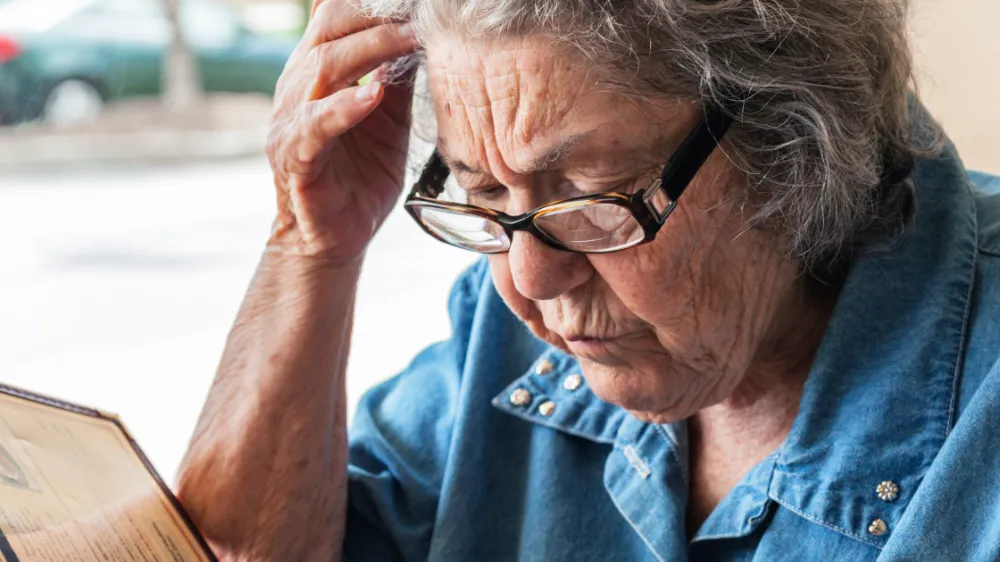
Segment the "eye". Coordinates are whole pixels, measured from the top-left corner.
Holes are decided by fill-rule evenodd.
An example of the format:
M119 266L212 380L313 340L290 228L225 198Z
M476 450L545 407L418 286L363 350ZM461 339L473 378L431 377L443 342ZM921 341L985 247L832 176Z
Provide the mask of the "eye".
M645 189L655 181L657 176L649 174L630 178L624 180L615 182L605 187L602 191L609 192L613 192L627 194L632 194Z
M504 186L500 185L491 187L472 190L468 191L468 199L471 204L483 206L486 203L495 203L505 197L508 191Z
M611 192L624 193L632 193L636 189L637 183L637 178L630 178L625 180L602 182L586 181L588 182L578 182L571 184L573 189L580 195L588 195Z

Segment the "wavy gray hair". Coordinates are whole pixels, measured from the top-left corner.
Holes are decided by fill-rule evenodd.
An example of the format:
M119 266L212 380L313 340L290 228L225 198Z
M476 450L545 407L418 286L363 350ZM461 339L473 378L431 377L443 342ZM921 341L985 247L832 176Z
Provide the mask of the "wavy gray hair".
M573 48L603 69L609 83L641 96L707 100L725 107L736 107L737 125L727 137L730 158L748 175L748 184L734 196L735 204L753 209L752 223L777 230L789 240L792 254L814 273L840 269L858 247L900 232L913 216L915 197L909 176L914 158L921 150L911 122L911 57L906 32L907 0L365 0L365 6L373 15L412 20L420 38L446 32L466 37L513 37L544 33Z

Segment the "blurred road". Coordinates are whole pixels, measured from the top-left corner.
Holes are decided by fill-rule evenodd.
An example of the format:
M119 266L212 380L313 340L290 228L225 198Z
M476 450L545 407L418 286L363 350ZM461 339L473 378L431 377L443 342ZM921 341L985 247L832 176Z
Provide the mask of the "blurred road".
M186 167L101 170L0 176L0 239L5 248L0 273L0 380L122 415L123 420L168 482L172 481L213 376L224 341L269 230L273 209L273 193L266 161L258 159ZM475 256L440 244L423 234L404 212L393 214L371 248L360 290L349 384L352 405L367 386L402 369L418 350L449 335L445 301L452 281Z

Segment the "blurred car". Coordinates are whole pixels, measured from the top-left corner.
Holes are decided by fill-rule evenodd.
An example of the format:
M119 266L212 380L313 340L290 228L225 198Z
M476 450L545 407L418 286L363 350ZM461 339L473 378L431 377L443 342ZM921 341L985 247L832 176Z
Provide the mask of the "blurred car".
M120 99L159 95L163 88L163 64L172 33L160 0L0 0L0 125L40 119L59 125L69 125L94 118L108 103ZM296 44L295 38L271 37L257 34L244 27L231 7L215 0L181 0L180 15L182 31L197 59L200 82L204 91L273 94L277 79Z

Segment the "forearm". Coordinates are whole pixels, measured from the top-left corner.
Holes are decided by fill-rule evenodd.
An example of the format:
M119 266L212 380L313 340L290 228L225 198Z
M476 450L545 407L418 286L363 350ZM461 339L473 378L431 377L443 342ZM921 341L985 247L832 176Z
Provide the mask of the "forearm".
M346 509L346 471L347 459L345 375L359 266L328 266L308 260L267 253L262 260L228 340L221 364L179 475L178 494L194 521L223 558L246 560L338 560Z

